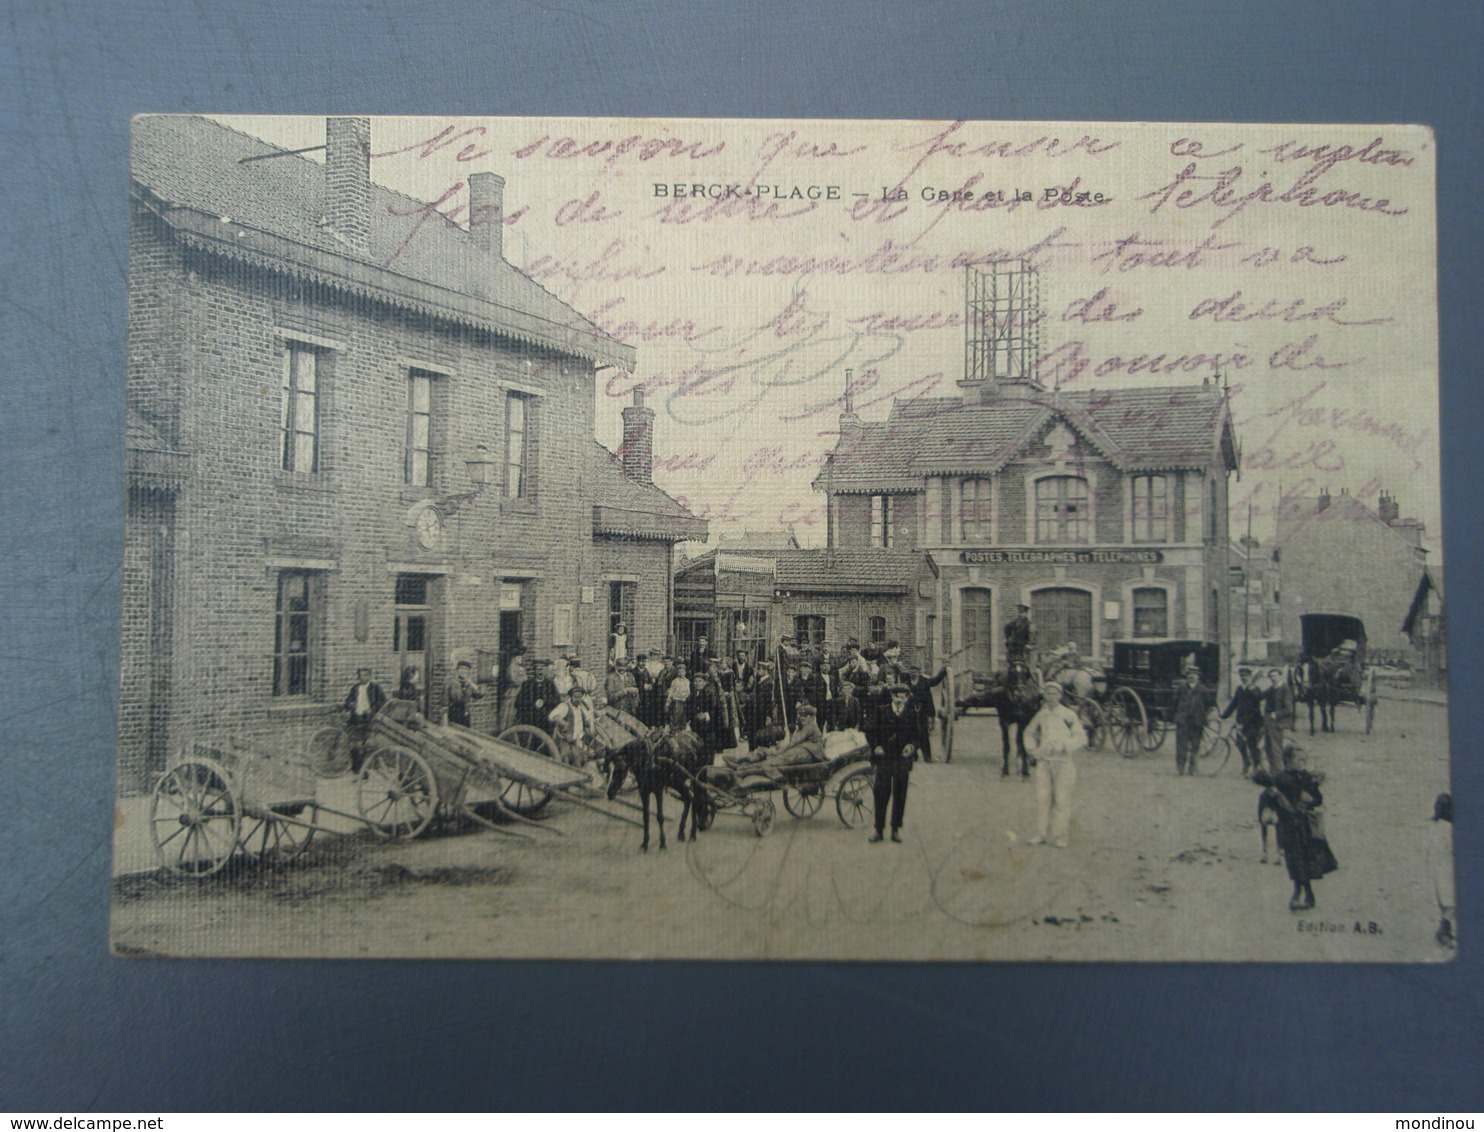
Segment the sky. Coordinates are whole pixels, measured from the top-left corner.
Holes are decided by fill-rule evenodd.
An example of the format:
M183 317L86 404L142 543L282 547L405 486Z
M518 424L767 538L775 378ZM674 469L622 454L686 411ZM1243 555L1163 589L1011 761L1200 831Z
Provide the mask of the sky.
M1226 384L1244 461L1231 493L1233 531L1270 539L1277 496L1347 490L1373 504L1381 489L1397 496L1403 514L1422 520L1434 559L1440 547L1434 147L1430 131L1413 126L441 118L374 119L372 179L437 206L454 223L467 223L467 175L488 170L505 177L505 258L638 352L636 371L600 370L595 390L598 439L613 448L621 441L621 409L641 387L655 411L656 482L710 521L713 535L791 527L804 545L823 545L823 497L809 486L834 439L849 372L855 408L865 420L884 420L894 400L956 395L963 372L965 274L999 260L1031 263L1039 280L1037 372L1044 385L1075 389ZM234 128L293 150L324 143L323 118L221 117Z

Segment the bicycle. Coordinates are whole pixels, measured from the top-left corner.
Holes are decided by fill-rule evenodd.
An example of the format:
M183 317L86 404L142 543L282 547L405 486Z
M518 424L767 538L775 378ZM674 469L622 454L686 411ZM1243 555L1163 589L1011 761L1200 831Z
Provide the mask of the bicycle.
M1198 768L1200 773L1207 776L1214 776L1220 774L1228 764L1231 758L1234 742L1228 730L1223 728L1221 719L1213 714L1206 719L1198 749Z

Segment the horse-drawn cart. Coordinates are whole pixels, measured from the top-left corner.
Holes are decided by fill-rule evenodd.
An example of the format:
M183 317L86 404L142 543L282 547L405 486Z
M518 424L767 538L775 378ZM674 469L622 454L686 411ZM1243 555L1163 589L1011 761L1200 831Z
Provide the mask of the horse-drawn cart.
M327 805L321 798L321 783L351 771L350 742L343 727L327 729L313 738L307 757L294 757L234 738L223 746L194 745L191 754L168 769L156 783L151 806L151 829L163 868L181 875L202 877L218 873L233 859L253 859L280 865L302 854L317 833L367 829L386 839L409 840L422 834L436 816L466 817L500 832L519 836L504 823L533 825L532 818L555 796L623 820L631 820L595 802L593 777L586 771L557 761L553 742L539 728L515 727L494 738L461 727L433 725L398 701L376 716L365 738L364 758L354 784L354 813ZM338 829L326 818L340 819Z
M837 816L849 829L862 825L869 815L873 772L869 766L861 765L870 753L861 733L846 731L825 735L825 761L790 765L746 764L708 767L699 780L706 789L713 809L718 812L733 811L752 821L755 834L765 836L773 826L776 810L770 795L780 791L785 810L797 819L807 819L817 814L828 797L834 797Z
M1312 735L1314 707L1319 706L1323 730L1335 730L1334 705L1353 704L1362 714L1367 735L1373 728L1377 699L1375 669L1367 664L1367 642L1365 626L1360 618L1344 613L1309 612L1300 615L1302 652L1302 661L1299 667L1299 701L1308 703Z

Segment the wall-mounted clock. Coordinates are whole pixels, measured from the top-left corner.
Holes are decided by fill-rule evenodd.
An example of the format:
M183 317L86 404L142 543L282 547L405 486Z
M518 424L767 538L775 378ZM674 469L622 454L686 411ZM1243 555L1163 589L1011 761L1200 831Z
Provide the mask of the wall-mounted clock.
M414 540L421 549L429 551L437 550L442 546L445 536L445 522L442 513L433 502L424 500L414 505L409 512L409 524L413 529Z

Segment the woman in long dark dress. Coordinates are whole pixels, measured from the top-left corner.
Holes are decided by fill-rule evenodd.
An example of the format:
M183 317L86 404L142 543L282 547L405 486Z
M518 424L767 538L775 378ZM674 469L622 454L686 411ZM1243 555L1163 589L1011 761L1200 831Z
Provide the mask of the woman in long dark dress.
M1285 755L1285 769L1271 780L1276 789L1277 825L1278 838L1293 885L1290 907L1294 912L1315 908L1312 882L1335 870L1339 866L1324 834L1322 816L1323 797L1320 788L1321 777L1308 771L1304 751L1291 746Z

